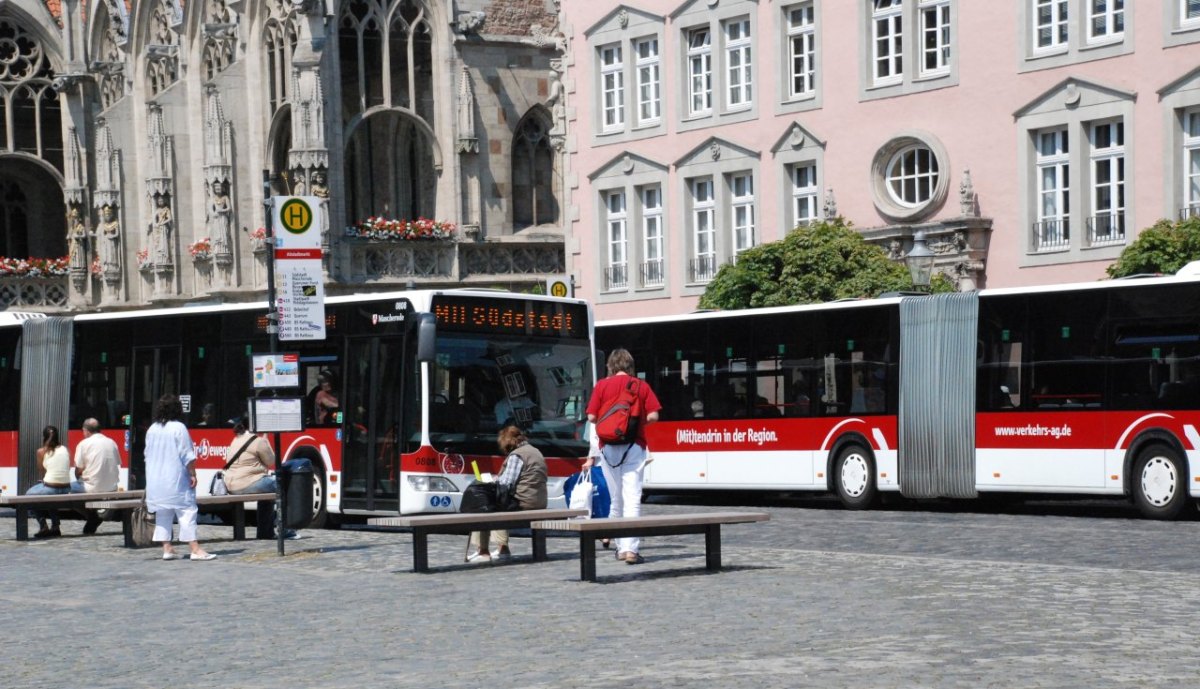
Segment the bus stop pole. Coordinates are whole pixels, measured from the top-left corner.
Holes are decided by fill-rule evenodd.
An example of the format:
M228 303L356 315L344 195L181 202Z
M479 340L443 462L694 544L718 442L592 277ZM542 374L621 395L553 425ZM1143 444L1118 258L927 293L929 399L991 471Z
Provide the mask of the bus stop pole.
M268 304L267 317L267 329L269 336L269 354L278 354L278 343L279 323L276 300L275 273L275 245L274 224L269 170L263 170L264 211L265 219L265 240L270 254L266 263L267 295ZM275 507L278 523L276 530L277 548L278 555L285 555L286 516L284 512L286 503L283 499L283 480L281 474L282 459L280 433L275 430L272 434L272 444L275 450L275 466L276 486ZM277 392L272 389L272 396Z

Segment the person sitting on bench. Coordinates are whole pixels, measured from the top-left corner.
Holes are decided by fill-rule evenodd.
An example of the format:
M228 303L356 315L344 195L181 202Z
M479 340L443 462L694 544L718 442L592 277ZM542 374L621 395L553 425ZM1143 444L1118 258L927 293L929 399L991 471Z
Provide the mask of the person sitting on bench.
M529 443L523 431L515 425L507 425L498 433L498 446L507 457L496 481L499 485L500 503L515 502L519 510L546 509L548 500L547 477L547 467L543 454ZM512 557L508 547L508 532L504 530L472 532L466 562L473 563L489 562L493 560L502 561ZM494 533L497 547L493 555L489 550L490 537Z

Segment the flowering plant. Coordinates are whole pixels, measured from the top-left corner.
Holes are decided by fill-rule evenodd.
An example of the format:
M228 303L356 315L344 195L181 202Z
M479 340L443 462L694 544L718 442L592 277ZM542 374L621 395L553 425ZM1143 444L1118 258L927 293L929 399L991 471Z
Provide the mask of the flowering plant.
M148 249L141 249L136 252L136 258L139 270L148 270L151 266Z
M204 237L189 245L188 249L193 259L197 261L209 259L212 255L211 241L209 237Z
M259 227L249 233L249 238L257 242L265 241L267 235L265 227Z
M102 275L103 269L100 260L98 256L93 258L93 259L90 265L90 273L94 276L98 276Z
M0 277L18 277L37 278L66 275L69 271L69 257L53 258L12 258L0 257Z
M455 227L453 223L422 218L415 220L392 220L373 216L345 229L345 236L367 239L389 241L430 240L444 240L453 238Z

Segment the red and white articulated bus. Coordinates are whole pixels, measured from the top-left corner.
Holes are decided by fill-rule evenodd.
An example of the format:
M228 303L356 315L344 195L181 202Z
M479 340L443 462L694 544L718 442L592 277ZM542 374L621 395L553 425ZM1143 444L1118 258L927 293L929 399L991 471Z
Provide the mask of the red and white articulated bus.
M562 484L587 454L584 413L594 379L591 308L583 301L482 290L459 289L329 297L326 304L326 340L280 343L280 351L297 355L299 386L277 394L302 399L303 431L281 433L281 458L309 458L315 469L314 505L318 524L375 514L457 511L462 488L479 472L497 472L503 460L496 445L497 430L506 422L517 422L548 459L551 501L562 502ZM198 491L206 494L212 474L223 466L232 435L230 419L246 413L249 398L268 394L252 387L251 355L269 352L265 303L196 306L82 315L66 318L5 318L0 325L0 429L0 491L19 493L36 481L32 458L46 423L66 428L72 452L83 420L95 416L122 450L122 488L144 486L143 442L155 399L168 392L180 395L198 458ZM330 381L318 405L319 379Z
M634 355L639 375L650 382L664 405L660 422L646 429L654 462L647 467L645 490L745 489L833 491L848 508L867 508L881 491L917 498L970 498L990 492L1128 496L1148 518L1177 518L1200 491L1200 277L1178 276L858 301L597 323L596 340L602 352L623 346Z

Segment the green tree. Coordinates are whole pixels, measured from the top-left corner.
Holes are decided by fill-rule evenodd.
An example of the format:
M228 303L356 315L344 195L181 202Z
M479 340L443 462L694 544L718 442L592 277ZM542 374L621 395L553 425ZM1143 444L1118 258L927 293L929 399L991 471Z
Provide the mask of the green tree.
M1124 249L1118 260L1107 268L1108 275L1115 278L1144 273L1174 274L1190 261L1200 260L1200 217L1191 217L1181 221L1161 220L1141 232L1136 240Z
M826 302L846 298L872 298L884 292L913 289L910 274L905 264L889 259L883 248L867 243L851 225L839 217L793 230L782 240L757 246L739 254L736 263L725 264L709 284L699 303L700 308L735 309ZM935 292L953 291L954 285L942 275L932 284Z

